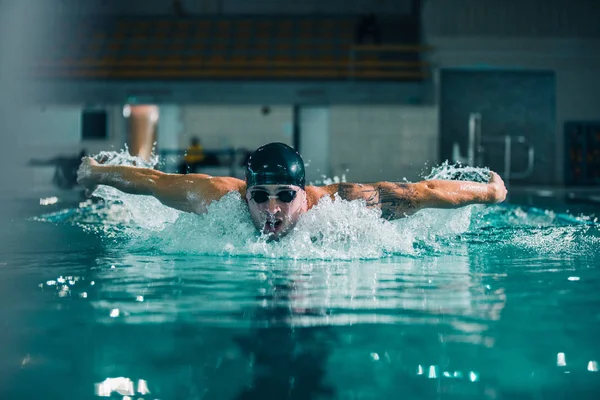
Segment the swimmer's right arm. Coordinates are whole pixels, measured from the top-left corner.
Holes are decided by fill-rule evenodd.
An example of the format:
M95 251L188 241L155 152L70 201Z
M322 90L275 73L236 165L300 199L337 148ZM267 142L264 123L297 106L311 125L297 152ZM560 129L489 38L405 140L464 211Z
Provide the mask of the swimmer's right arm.
M237 190L241 192L245 189L245 183L239 179L224 177L213 177L202 174L191 174L187 175L169 174L151 169L128 166L101 165L92 158L84 158L78 172L78 183L86 189L86 194L90 195L98 185L107 185L129 194L153 196L165 205L185 212L204 213L211 202L219 199L229 192Z

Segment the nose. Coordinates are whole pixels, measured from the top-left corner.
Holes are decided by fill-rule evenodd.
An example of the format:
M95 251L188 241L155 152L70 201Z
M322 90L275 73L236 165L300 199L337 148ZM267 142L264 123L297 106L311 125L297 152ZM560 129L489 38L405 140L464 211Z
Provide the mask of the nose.
M279 211L281 210L280 206L276 198L269 198L268 204L267 205L267 209L269 213L274 214Z

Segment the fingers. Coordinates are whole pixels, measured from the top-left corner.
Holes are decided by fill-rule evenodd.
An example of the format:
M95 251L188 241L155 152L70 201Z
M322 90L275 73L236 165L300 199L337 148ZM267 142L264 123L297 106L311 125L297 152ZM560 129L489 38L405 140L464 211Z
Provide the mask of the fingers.
M490 179L488 183L494 187L495 198L495 202L498 203L503 202L506 198L507 194L507 190L505 186L504 182L500 176L500 175L490 170Z
M110 158L107 154L103 154L103 155L96 156L100 158L96 159L92 159L95 164L93 165L103 164L110 160Z
M92 167L97 164L94 160L88 157L84 157L77 171L77 183L81 186L88 190L94 191L96 183L93 177Z
M101 164L95 159L90 157L86 157L82 160L88 165L97 165Z
M489 183L499 183L504 184L504 183L500 175L493 171L490 171L490 176Z

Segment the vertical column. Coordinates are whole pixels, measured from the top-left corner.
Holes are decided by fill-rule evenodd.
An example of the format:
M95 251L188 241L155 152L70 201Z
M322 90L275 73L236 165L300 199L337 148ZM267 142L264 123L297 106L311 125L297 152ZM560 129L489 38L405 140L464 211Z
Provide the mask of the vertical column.
M159 108L155 105L131 105L124 108L124 116L129 118L127 141L130 154L141 158L145 160L149 161L152 153L153 146L157 139L157 128L159 117Z
M317 183L323 180L323 176L331 179L330 172L329 146L330 141L329 124L329 107L323 106L302 106L294 108L298 123L299 145L299 151L305 161L306 167L306 176L307 182Z
M180 136L183 130L183 124L181 118L181 110L179 105L174 104L160 105L160 116L157 129L160 133L160 144L158 153L161 158L161 167L164 172L177 172L177 166L181 161L180 156L174 153L180 148Z

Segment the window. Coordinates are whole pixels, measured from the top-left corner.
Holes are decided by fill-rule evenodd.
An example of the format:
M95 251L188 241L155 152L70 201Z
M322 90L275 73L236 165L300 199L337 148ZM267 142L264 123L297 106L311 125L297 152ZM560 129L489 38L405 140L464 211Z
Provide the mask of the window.
M108 118L106 110L84 110L82 114L81 133L81 140L102 140L108 138L107 123Z

